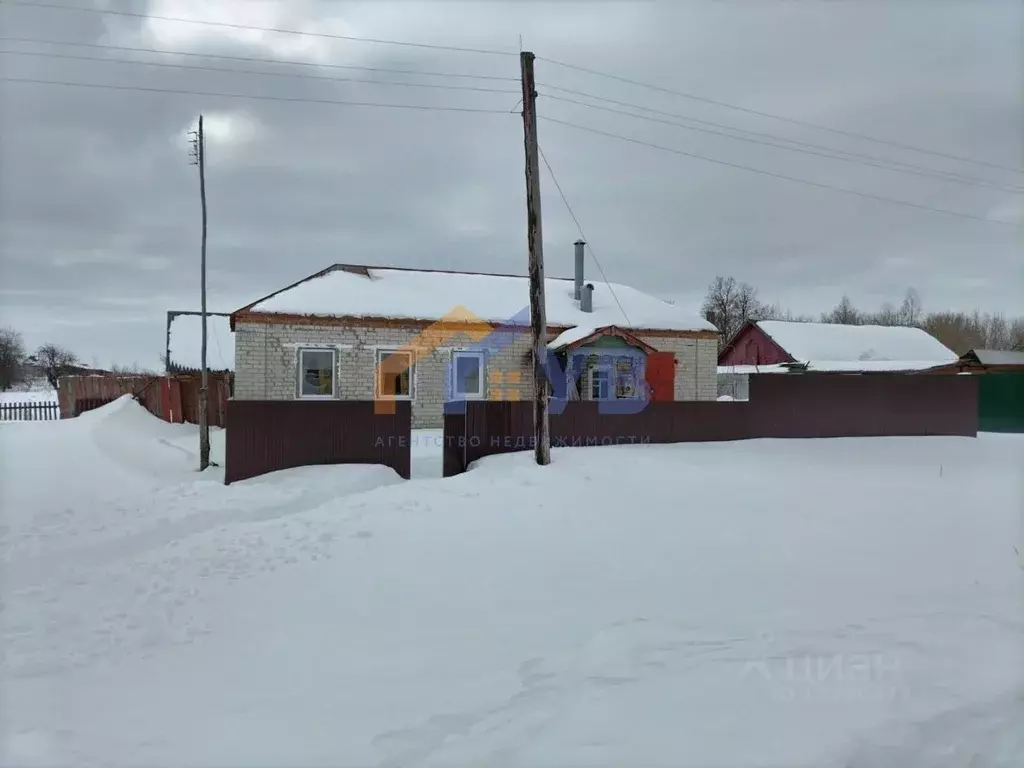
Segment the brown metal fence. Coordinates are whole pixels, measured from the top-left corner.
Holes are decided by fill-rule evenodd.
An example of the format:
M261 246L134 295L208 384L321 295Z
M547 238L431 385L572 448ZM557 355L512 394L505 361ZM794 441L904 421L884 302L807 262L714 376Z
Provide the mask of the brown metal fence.
M309 465L340 464L381 464L391 467L403 478L409 479L411 467L411 403L397 402L394 414L375 414L373 401L232 401L228 403L227 414L225 483L229 483L283 469Z
M845 375L827 374L767 374L751 376L749 402L652 402L638 414L602 414L595 402L569 402L561 413L549 417L552 447L732 440L756 438L792 438L947 435L976 436L978 427L978 383L970 376ZM532 440L532 402L482 401L466 403L465 414L445 415L444 475L449 476L463 472L474 461L488 455L530 449Z

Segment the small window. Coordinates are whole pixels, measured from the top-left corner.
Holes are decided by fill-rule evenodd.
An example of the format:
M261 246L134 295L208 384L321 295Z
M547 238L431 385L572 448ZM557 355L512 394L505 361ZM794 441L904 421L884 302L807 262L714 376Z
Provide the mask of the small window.
M383 398L406 399L412 399L414 395L414 369L413 352L404 350L390 350L378 349L376 355L376 395Z
M610 388L611 372L607 369L595 369L591 371L591 400L607 400L610 396Z
M303 398L330 398L335 396L335 350L325 349L300 349L299 354L299 396Z
M616 361L615 390L615 399L629 399L637 396L637 384L636 367L632 358L621 358Z
M454 351L452 355L451 373L452 377L451 390L454 399L463 399L482 398L484 394L484 355L482 351Z

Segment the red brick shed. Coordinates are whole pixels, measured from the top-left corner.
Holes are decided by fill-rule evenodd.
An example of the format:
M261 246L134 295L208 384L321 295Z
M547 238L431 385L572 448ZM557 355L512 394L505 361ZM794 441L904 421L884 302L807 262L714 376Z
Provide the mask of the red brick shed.
M747 322L719 354L718 366L771 366L797 362L809 365L810 369L852 372L883 371L918 371L956 363L957 355L925 331L916 327L793 322L787 321Z
M735 365L773 365L790 362L794 362L794 358L754 322L747 322L719 353L718 366Z

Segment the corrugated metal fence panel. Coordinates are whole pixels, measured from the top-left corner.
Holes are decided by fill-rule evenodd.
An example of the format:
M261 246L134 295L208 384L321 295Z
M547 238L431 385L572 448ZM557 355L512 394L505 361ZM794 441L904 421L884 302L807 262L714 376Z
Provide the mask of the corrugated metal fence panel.
M485 456L531 448L528 442L533 433L533 403L529 401L520 401L474 401L466 403L466 441L465 466Z
M403 478L409 478L411 467L411 403L398 401L394 414L375 415L373 401L233 401L228 402L227 418L225 483L229 483L283 469L308 465L339 464L380 464L391 467Z
M972 378L977 378L979 390L979 431L1024 433L1024 373L985 373Z
M879 374L861 375L765 374L751 376L749 402L680 401L652 402L637 414L603 414L597 402L572 401L559 413L549 416L552 447L777 438L943 435L976 436L978 428L978 392L976 380L983 377L949 375L917 376ZM463 461L446 464L446 475L458 473L483 456L532 448L532 402L485 401L468 403L463 423L451 427L452 433L462 432L466 448Z
M977 409L978 395L974 377L953 375L914 376L903 374L751 374L749 402L752 407L752 437L788 437L801 438L826 437L959 435L975 437L978 427Z
M442 461L444 478L463 473L466 468L466 416L463 410L459 408L459 412L445 414L443 425L443 454Z

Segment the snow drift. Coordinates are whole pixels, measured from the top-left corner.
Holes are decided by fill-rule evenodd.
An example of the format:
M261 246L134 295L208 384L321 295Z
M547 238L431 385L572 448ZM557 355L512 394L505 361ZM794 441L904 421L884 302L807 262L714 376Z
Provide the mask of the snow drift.
M1024 760L1021 734L1023 564L1020 558L1021 440L1018 436L781 441L560 449L547 469L533 466L527 453L490 457L456 479L395 482L372 466L287 471L227 487L196 473L178 440L188 430L158 423L128 401L76 420L0 430L4 464L2 762L13 765L556 765L1017 766Z

